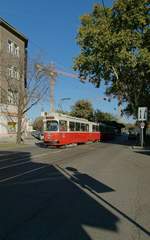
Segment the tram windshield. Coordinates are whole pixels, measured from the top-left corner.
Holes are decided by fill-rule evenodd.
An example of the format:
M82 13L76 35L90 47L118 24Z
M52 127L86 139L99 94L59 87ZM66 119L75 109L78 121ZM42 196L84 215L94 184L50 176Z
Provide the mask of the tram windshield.
M54 120L49 120L51 121L47 121L46 124L46 131L58 131L58 122Z

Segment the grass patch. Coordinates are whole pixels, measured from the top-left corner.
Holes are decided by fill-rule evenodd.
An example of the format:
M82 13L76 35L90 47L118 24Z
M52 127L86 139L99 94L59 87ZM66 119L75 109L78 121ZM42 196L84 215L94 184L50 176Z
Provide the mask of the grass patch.
M0 143L0 149L5 148L20 148L28 146L27 144L23 144L9 143Z

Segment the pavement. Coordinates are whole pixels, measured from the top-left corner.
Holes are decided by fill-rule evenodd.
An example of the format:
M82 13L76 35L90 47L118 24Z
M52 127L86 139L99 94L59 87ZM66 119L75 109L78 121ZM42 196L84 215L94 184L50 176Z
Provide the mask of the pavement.
M150 178L149 172L150 166L150 158L145 154L137 153L129 149L130 143L125 139L119 138L112 142L102 143L86 144L66 149L52 149L26 145L26 148L13 149L12 151L0 150L0 192L1 198L0 211L1 215L0 220L0 240L102 240L147 240L150 236L150 217L148 209L150 209L150 190L149 186Z
M138 146L134 146L134 145L130 147L131 150L138 153L146 153L150 155L150 146L144 146L146 147Z
M30 145L34 146L36 144L41 142L41 140L39 140L34 137L30 135L27 136L25 136L23 142L20 144L16 144L16 137L12 136L14 137L8 138L9 137L1 138L0 141L0 148L6 147L10 148L8 147L22 147L20 148Z

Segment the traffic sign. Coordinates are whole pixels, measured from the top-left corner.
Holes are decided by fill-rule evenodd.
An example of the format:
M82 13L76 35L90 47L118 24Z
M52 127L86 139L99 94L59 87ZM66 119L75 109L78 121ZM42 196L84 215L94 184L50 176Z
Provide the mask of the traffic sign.
M145 123L143 122L140 123L141 128L144 128L145 127Z
M147 121L148 115L148 108L146 107L139 107L138 110L138 120L141 121Z

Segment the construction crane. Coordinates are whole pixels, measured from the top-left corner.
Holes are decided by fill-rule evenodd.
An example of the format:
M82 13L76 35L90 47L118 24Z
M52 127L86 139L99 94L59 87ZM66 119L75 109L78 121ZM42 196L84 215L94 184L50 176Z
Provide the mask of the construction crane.
M54 89L57 76L60 75L67 77L78 79L79 79L79 76L77 74L69 73L56 69L54 64L45 65L41 64L36 64L35 67L37 74L37 75L39 74L48 76L50 81L50 112L55 112L54 101ZM111 95L110 97L104 96L99 96L98 98L102 100L110 102L111 101L113 97ZM122 106L123 105L119 104L118 109L118 116L121 117L122 107ZM121 103L121 98L119 95L118 99L120 103ZM79 80L82 82L82 79Z
M47 66L40 64L36 64L35 67L37 74L45 75L49 77L50 81L50 112L55 112L54 103L54 88L57 76L60 75L67 77L78 79L78 75L70 73L64 72L55 68L54 64L46 65Z

